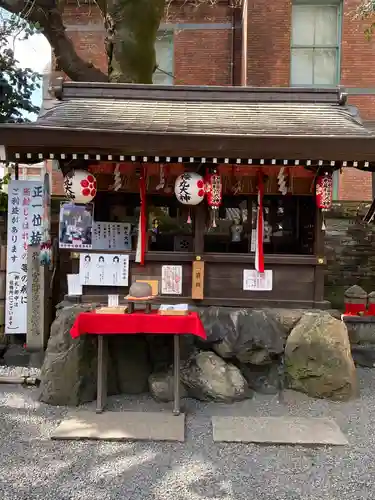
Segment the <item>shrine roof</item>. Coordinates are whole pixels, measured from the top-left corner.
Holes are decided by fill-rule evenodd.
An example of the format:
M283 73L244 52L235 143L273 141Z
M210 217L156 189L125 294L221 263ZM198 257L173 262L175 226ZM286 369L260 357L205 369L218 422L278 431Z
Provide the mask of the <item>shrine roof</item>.
M280 160L369 161L375 162L375 132L363 125L356 108L347 104L345 91L341 88L331 89L211 87L167 87L140 85L79 83L69 82L55 88L56 103L34 123L23 125L0 125L0 134L10 155L18 149L22 158L27 149L31 154L38 153L40 160L47 148L50 153L69 153L111 154L177 157L203 157L251 159L265 158ZM15 136L14 130L21 132Z

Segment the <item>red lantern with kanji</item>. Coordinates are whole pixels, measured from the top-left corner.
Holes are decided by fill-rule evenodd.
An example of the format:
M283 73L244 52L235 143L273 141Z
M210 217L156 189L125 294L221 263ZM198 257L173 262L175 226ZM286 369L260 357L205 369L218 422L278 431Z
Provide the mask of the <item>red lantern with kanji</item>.
M333 181L331 173L326 172L325 174L317 177L316 182L316 203L317 207L323 210L328 210L332 207L333 189Z
M220 174L219 174L216 169L212 172L206 172L206 194L207 202L209 206L212 210L213 216L212 227L216 227L216 213L222 202L222 182Z

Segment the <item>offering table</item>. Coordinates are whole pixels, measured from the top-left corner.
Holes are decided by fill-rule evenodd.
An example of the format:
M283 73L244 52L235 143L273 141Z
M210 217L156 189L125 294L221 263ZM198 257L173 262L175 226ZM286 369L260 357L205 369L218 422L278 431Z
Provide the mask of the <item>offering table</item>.
M149 313L137 312L130 314L98 314L94 311L80 313L76 318L70 333L73 339L85 334L98 335L98 360L97 383L97 396L96 413L102 413L106 405L107 395L108 349L107 335L174 335L174 361L173 378L174 388L173 415L180 415L180 347L179 336L191 334L206 340L206 334L202 323L197 313L191 312L185 315L162 315L156 312Z

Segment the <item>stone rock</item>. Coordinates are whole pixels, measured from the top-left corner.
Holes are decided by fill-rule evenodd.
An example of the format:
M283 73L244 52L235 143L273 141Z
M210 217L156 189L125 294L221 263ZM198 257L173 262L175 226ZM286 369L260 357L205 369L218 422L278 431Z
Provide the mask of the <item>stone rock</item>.
M230 308L220 307L210 307L199 310L199 314L207 335L207 340L204 341L199 338L199 342L205 344L212 344L220 341L228 337L232 337L234 334L234 325L231 316L231 312L235 312L236 310Z
M350 348L355 365L370 368L375 368L375 345L354 345Z
M149 389L151 394L156 400L164 402L168 402L173 401L173 394L174 390L173 375L171 372L160 372L151 374L148 381L149 383ZM180 382L180 398L186 398L188 394L186 389L184 385Z
M239 367L250 388L256 392L264 394L277 394L283 386L283 382L280 378L284 376L281 369L277 364L265 365L261 366L248 364L240 364Z
M51 334L49 339L41 372L40 393L39 397L40 401L54 405L65 405L74 406L96 399L97 354L96 339L86 334L76 339L71 339L70 330L78 313L95 309L95 305L84 305L80 304L57 309L57 315L51 327Z
M344 318L344 321L348 330L349 337L351 344L371 344L375 345L375 318L371 316L352 317L348 316Z
M300 309L291 309L275 308L270 309L265 309L266 313L272 317L289 333L295 326L301 318L306 312L306 310Z
M114 376L115 376L119 393L130 394L140 394L148 391L148 379L152 369L148 354L148 345L145 336L126 335L122 336L114 335L109 338L109 354L113 364Z
M221 357L225 359L235 358L242 363L248 363L260 365L270 363L279 357L283 352L287 334L287 330L275 319L274 315L266 310L242 310L238 309L221 312L226 329L226 334L220 341L213 344L212 349Z
M344 323L334 318L328 313L320 312L318 313L306 313L297 324L288 337L285 352L285 366L289 381L290 388L306 393L311 396L321 398L329 398L335 400L347 400L357 395L357 382L355 366L351 354L349 339L346 327Z
M183 364L181 370L181 379L187 390L189 396L204 401L232 402L242 400L251 396L252 394L245 379L238 368L232 364L226 362L211 351L201 351L190 357L188 361Z
M346 290L344 294L344 297L350 299L367 299L367 293L364 289L357 285L353 285Z

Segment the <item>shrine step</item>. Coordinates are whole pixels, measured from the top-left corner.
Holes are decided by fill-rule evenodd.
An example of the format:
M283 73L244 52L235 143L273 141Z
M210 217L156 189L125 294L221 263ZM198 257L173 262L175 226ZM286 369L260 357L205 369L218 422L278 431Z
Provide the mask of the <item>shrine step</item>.
M214 442L233 442L275 444L316 445L348 445L347 440L334 420L326 418L271 417L221 417L212 417L213 437Z
M75 412L62 422L51 436L52 439L67 440L98 440L117 441L138 440L161 441L176 441L183 442L185 439L185 414L175 416L167 412L154 412L108 411L98 414L92 411L83 410Z

